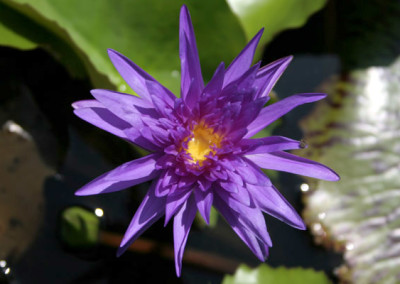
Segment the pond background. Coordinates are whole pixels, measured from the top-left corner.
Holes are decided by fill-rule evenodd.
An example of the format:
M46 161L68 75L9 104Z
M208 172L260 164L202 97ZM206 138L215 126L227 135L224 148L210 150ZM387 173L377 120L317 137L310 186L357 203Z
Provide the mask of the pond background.
M0 123L3 127L0 143L1 158L0 183L0 218L1 258L5 259L11 272L6 274L4 268L0 283L123 283L127 281L142 283L221 283L224 273L215 271L184 263L182 277L176 278L173 260L161 256L157 251L150 254L128 252L119 258L115 257L116 247L102 244L87 250L69 249L60 236L60 217L64 209L77 205L92 211L96 208L101 208L105 215L100 218L101 230L123 234L147 187L146 183L129 190L96 196L80 197L74 196L75 191L90 180L122 163L140 156L137 150L117 138L82 121L72 114L71 102L90 97L89 90L95 87L89 78L76 78L57 60L42 48L25 51L1 46L0 61ZM344 76L353 70L376 66L388 66L399 56L399 19L400 5L397 1L328 1L322 9L311 16L302 28L280 32L262 51L263 65L291 53L295 58L274 89L279 99L301 92L317 92L335 76ZM339 281L333 271L344 262L341 254L314 244L311 230L298 231L268 216L264 216L274 244L266 263L271 266L301 267L324 271L333 282ZM259 261L220 217L214 228L204 227L199 223L193 227L188 240L187 249L195 249L215 254L244 263L252 267L259 266ZM300 213L303 209L302 194L299 186L305 182L301 177L283 173L274 176L274 182L279 190ZM298 123L311 112L316 105L305 105L289 113L272 132L276 135L281 135L300 140L304 137ZM158 222L143 234L143 238L162 244L172 245L172 231L171 224L164 228L162 222ZM10 122L20 125L24 131L13 131ZM2 2L0 8L7 8Z

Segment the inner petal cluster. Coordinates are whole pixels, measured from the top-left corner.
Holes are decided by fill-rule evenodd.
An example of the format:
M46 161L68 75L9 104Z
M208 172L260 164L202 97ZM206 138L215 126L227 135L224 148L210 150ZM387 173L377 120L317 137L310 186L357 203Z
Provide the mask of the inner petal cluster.
M186 152L190 155L193 163L197 163L202 166L207 157L210 153L215 154L217 148L220 148L222 139L222 136L215 132L213 128L209 127L204 123L202 123L195 125L192 132L192 135L187 138L188 139Z

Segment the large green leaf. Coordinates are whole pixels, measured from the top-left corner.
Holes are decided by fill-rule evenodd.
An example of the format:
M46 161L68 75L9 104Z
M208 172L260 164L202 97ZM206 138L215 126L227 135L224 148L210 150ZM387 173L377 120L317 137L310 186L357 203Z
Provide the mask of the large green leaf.
M0 23L4 26L5 32L12 31L14 34L15 40L7 38L3 39L5 45L19 48L23 48L27 46L26 41L29 47L34 44L36 46L40 46L51 54L67 68L74 75L81 78L85 76L90 69L90 65L85 67L84 63L85 61L81 59L85 55L83 53L73 49L73 47L65 42L65 41L50 31L40 24L6 5L4 2L0 2ZM20 41L26 39L25 43Z
M107 56L107 47L120 51L168 87L175 91L179 90L179 75L180 67L178 53L178 27L179 11L182 1L158 1L122 0L118 1L108 0L91 1L69 0L4 0L5 3L61 39L78 54L88 70L92 80L97 87L103 87L104 83L97 79L95 72L105 75L113 85L118 86L120 90L125 91L126 87ZM225 2L208 0L200 3L193 0L186 3L191 11L196 33L203 70L205 77L209 78L220 61L230 62L245 44L245 37L239 23Z
M248 39L255 35L262 27L266 27L261 42L263 44L265 44L272 40L273 37L280 32L286 29L300 27L305 24L310 15L321 9L325 4L327 0L305 0L301 1L295 0L254 0L250 1L236 0L226 0L235 14L238 16Z
M0 22L0 45L2 45L16 48L20 49L25 50L33 49L37 47L37 44L26 38L20 35L13 30L5 26L4 24Z
M255 269L251 269L245 265L241 265L237 270L233 276L227 275L224 278L222 284L263 284L267 283L280 284L301 284L305 283L310 284L327 284L331 283L323 272L317 272L311 269L297 268L287 268L283 267L273 268L268 266L264 264L262 264Z
M350 73L331 85L327 91L331 97L321 103L313 114L302 124L309 147L304 151L308 157L328 165L338 172L341 177L341 182L309 181L310 190L306 200L305 218L315 236L317 241L344 251L345 265L339 270L341 279L347 283L399 283L400 245L400 177L399 173L400 157L400 98L400 58L389 67L374 67Z
M297 27L304 24L308 16L323 6L325 0L302 1L298 3L294 1L236 1L208 0L199 2L194 0L183 1L179 0L164 1L114 0L83 1L75 0L3 0L1 10L5 11L4 4L11 10L15 18L9 16L10 12L3 12L0 22L7 25L0 26L0 33L3 37L0 43L18 47L29 48L36 44L47 49L66 66L74 74L82 76L84 68L96 87L110 87L109 82L122 91L128 91L127 87L112 65L107 56L106 48L113 48L123 53L176 93L179 89L178 26L179 8L184 3L190 8L195 29L203 71L207 81L220 61L229 63L246 43L246 37L250 38L263 26L268 27L261 42L266 43L278 32L287 28ZM231 8L238 15L239 21L232 12Z
M87 248L97 245L98 240L100 221L98 217L94 213L87 210L83 208L77 206L73 206L68 208L63 211L61 215L59 233L62 241L70 247L73 248Z

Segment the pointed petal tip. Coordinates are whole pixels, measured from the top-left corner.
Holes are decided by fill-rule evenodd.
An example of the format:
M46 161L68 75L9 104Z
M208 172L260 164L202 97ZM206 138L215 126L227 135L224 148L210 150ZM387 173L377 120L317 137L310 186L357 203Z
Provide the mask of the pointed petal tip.
M255 254L255 256L262 262L264 262L268 259L269 255L269 248L272 247L272 243L271 245L265 244L264 245L260 244L260 246L264 246L264 250L266 251L262 252L262 254Z
M293 95L288 97L287 98L299 96L306 97L314 98L313 101L318 100L322 98L324 98L328 95L325 93L297 93Z
M76 196L84 196L93 195L90 193L85 192L85 190L82 190L81 189L77 190L74 194Z
M341 180L341 178L335 171L331 170L332 171L332 175L330 180L328 181L336 181L334 182L339 181Z
M186 5L187 4L183 4L181 7L181 10L180 8L181 13L184 11L188 11L188 9Z
M74 106L73 104L74 109L73 112L76 116L81 117L80 114L80 110L79 112L80 107L79 106L75 105L76 106L78 107L74 107Z
M82 100L73 102L71 105L74 109L75 110L77 110L83 108L98 107L102 105L97 101L92 99L88 99L90 100Z
M116 253L116 257L120 257L125 251L126 249L122 246L122 242L119 248L118 248Z
M101 101L99 98L107 97L109 96L105 95L105 92L109 92L111 91L100 89L93 89L89 91L91 92L90 93L96 100Z
M120 60L124 60L124 61L128 59L129 60L128 58L119 52L110 48L106 50L108 51L107 52L110 59L113 64L114 64L114 61L119 59Z
M294 56L293 55L289 55L285 57L284 56L283 61L289 61L289 62L293 60Z
M300 220L297 220L296 224L294 224L290 225L294 228L298 229L299 230L307 230L307 229L306 225L302 219L298 219Z
M292 61L294 57L293 55L289 55L289 56L284 57L278 60L281 62L281 67L279 68L285 70L291 62Z
M314 177L315 178L322 180L334 182L340 181L341 178L340 177L335 171L328 167L322 164L321 165L324 169L324 173L322 176Z
M190 14L190 13L186 5L185 4L183 5L182 6L180 10L180 21L181 23L179 24L182 24L181 20L182 21L186 21L184 22L189 21L189 22L191 21Z
M112 61L112 58L119 55L120 54L116 51L112 49L108 48L107 51L109 57Z
M109 48L108 47L107 51L109 55L112 54L120 54L118 52L113 49Z
M79 103L77 102L73 102L71 105L74 110L79 108Z
M261 262L265 262L267 258L267 256L261 255L263 256L259 255L255 255L259 261L260 259Z
M176 274L179 279L181 276L181 266L178 267L176 264Z
M256 37L258 41L262 36L265 29L263 26L257 33L254 37L256 40Z
M308 97L312 97L315 98L311 101L313 102L321 100L327 97L327 94L325 93L304 93L303 95Z
M117 60L122 57L122 56L123 55L118 52L114 50L109 48L108 50L107 48L107 52L110 59L114 66L115 66L115 60Z
M90 94L96 99L97 99L96 96L98 93L99 92L95 89L91 89L93 90L90 90Z

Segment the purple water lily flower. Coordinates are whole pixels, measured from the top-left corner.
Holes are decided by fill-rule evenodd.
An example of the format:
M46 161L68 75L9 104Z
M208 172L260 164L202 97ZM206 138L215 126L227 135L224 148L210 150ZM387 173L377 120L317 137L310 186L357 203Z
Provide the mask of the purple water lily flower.
M262 29L227 68L221 63L209 83L204 86L193 28L187 8L183 6L180 13L179 52L181 63L181 99L177 97L148 74L124 56L113 50L109 50L109 56L115 67L128 84L140 97L107 90L91 90L95 100L78 101L73 104L75 114L90 123L141 147L152 153L144 157L128 162L100 176L77 191L76 195L88 195L118 191L146 181L153 180L147 193L129 225L118 251L119 256L152 224L165 215L165 225L173 217L174 248L176 273L180 277L182 257L191 225L198 211L208 224L212 205L218 210L237 234L261 261L265 260L272 245L262 212L265 212L298 229L306 229L302 219L274 186L260 168L283 171L330 181L338 181L338 175L326 166L283 151L302 148L302 143L285 137L275 136L251 139L253 135L299 105L314 102L324 98L325 94L315 93L297 94L265 107L270 91L291 60L291 57L282 58L262 68L259 63L251 66L255 50L262 33Z

